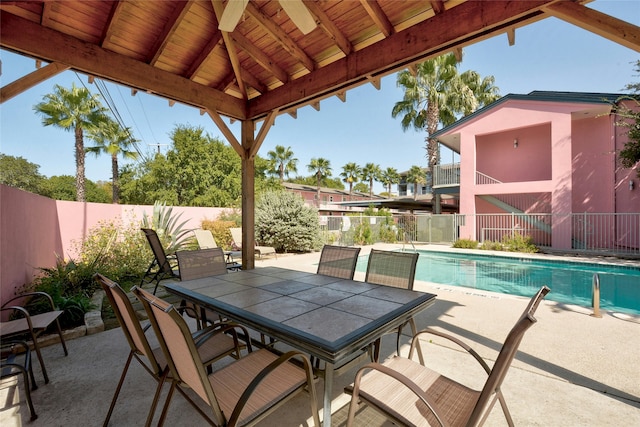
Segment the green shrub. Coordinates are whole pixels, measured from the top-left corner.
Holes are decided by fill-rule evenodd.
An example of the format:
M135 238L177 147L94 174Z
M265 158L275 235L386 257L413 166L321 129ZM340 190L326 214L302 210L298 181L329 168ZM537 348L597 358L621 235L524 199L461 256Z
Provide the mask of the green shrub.
M506 251L516 252L535 253L539 252L539 248L534 244L531 236L524 236L518 232L514 232L512 236L503 236L502 243Z
M316 249L320 246L320 228L317 210L306 205L302 197L296 194L283 191L268 191L261 194L256 200L255 213L255 236L257 241L264 245L275 247L278 252L306 252Z
M473 249L477 249L478 247L478 243L476 240L468 239L458 239L453 243L452 247L455 248Z
M173 211L173 207L167 207L166 204L155 201L151 218L144 214L142 220L142 227L155 230L164 247L167 254L172 254L189 244L189 239L192 238L192 229L185 229L184 226L189 221L178 222L183 213L174 216Z
M66 261L58 256L55 267L49 268L41 268L42 274L35 279L32 284L26 287L25 291L38 291L45 292L51 296L55 306L64 311L60 318L61 326L67 328L78 326L84 324L84 314L92 308L91 301L91 296L97 287L93 279L95 271L95 264L77 263L72 260ZM44 306L42 307L29 307L30 312L36 314L51 308Z
M126 226L116 219L111 221L102 221L96 226L90 230L86 238L79 242L74 242L75 251L80 254L79 261L84 264L94 264L94 273L98 272L117 282L126 289L130 288L131 284L138 283L153 257L147 241L140 229L140 225L136 223L131 223Z
M502 243L488 240L484 241L480 246L480 250L485 250L504 251L505 249L502 244Z

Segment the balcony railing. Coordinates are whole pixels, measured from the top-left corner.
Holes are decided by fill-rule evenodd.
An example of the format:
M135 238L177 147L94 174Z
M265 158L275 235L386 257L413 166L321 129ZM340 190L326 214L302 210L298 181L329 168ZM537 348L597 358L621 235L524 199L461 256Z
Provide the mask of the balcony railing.
M436 165L433 170L433 187L436 188L459 186L460 184L460 163L456 163L454 164L440 165Z

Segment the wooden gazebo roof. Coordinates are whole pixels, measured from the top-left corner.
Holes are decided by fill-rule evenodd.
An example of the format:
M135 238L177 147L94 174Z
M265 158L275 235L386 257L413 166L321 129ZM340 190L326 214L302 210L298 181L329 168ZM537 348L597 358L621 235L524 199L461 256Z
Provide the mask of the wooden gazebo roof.
M276 116L285 112L295 116L297 108L309 105L319 109L322 100L332 96L344 97L349 89L367 83L378 85L382 77L447 52L460 53L463 46L506 32L510 44L515 42L517 28L550 16L554 16L640 52L640 28L587 7L584 1L558 0L279 0L250 0L232 32L220 31L217 26L226 8L240 0L150 0L86 1L75 0L15 1L1 0L0 5L0 47L40 60L47 63L28 75L1 88L0 103L64 70L71 69L196 107L208 113L243 160L243 247L253 246L253 159ZM315 22L315 27L305 35L284 11L281 2L302 2ZM222 115L242 121L242 135L239 142L222 120ZM253 253L242 255L246 266L253 268ZM257 121L263 121L262 128L254 135Z
M640 38L638 27L590 9L579 1L535 0L530 1L410 0L301 0L315 19L317 27L306 35L301 32L276 0L250 0L234 32L218 31L218 21L227 3L219 0L65 1L4 1L0 3L0 46L51 63L30 77L37 82L65 69L70 68L239 120L263 119L272 111L294 113L297 108L310 104L318 108L320 100L332 96L343 96L348 89L367 82L377 85L382 77L444 52L457 51L467 45L500 33L507 33L512 43L518 27L549 16L557 16L640 52ZM11 88L3 88L3 99L33 84L24 81Z

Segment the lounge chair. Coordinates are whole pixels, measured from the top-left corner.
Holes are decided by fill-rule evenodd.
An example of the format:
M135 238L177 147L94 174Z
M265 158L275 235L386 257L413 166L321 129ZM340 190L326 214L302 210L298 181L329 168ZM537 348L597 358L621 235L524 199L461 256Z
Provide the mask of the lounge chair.
M229 228L232 236L232 246L234 250L241 251L242 249L242 228ZM276 248L267 246L261 246L256 243L255 246L255 252L261 259L263 255L275 254L273 255L277 258Z
M204 249L219 248L210 230L201 229L197 229L193 231L200 249ZM235 271L241 269L241 264L234 261L234 257L241 257L242 254L241 251L224 251L226 257L227 267L229 270L233 270Z
M167 256L163 246L155 230L146 228L140 229L144 232L154 256L153 260L150 264L141 281L140 286L142 286L147 283L151 283L155 282L154 292L154 295L161 280L173 278L179 278L179 273L177 263L175 256Z
M141 289L133 288L134 293L142 302L148 314L169 365L171 386L158 425L163 425L174 389L191 388L211 410L211 417L200 410L199 414L212 425L223 426L256 425L268 414L301 391L307 389L314 425L320 427L313 375L309 360L302 353L291 351L279 356L266 349L251 352L246 356L211 373L207 373L184 320L174 306L167 306L158 302L156 297ZM304 368L289 361L294 357L302 361Z
M63 314L63 310L56 310L53 300L47 293L41 292L28 292L9 299L2 304L1 312L3 321L0 324L0 341L16 339L25 337L31 340L39 361L45 382L49 384L49 378L45 366L44 360L38 342L38 337L48 329L51 325L55 326L58 335L66 357L68 352L62 331L59 321L59 317ZM31 314L29 310L33 311L30 307L37 306L47 310L38 314Z
M432 329L423 329L413 339L408 359L396 355L382 364L374 363L366 365L357 372L354 383L346 388L345 392L352 394L347 422L347 426L352 426L359 400L381 412L396 424L403 425L475 426L483 424L497 401L499 401L508 425L513 426L513 421L500 388L525 333L536 321L534 314L540 302L549 291L549 287L543 286L530 301L523 313L509 333L492 368L470 347L457 338ZM447 339L468 352L482 367L488 375L482 390L474 390L440 374L410 359L414 349L419 343L420 335L431 334Z
M367 269L364 282L412 290L415 278L416 267L419 255L418 253L387 251L372 249L369 255ZM400 341L402 330L407 323L411 326L412 336L418 333L414 317L404 324L399 326L397 330L396 347L398 356L400 353ZM375 348L373 357L374 361L378 361L379 353L379 342L377 342ZM420 345L417 348L421 364L424 363Z
M169 372L162 350L158 347L152 348L145 333L150 325L143 328L127 295L118 284L100 274L96 274L95 278L105 292L130 347L130 351L103 425L104 427L108 425L131 362L134 357L142 366L158 383L148 416L146 425L150 425L160 394L161 389L165 379ZM240 357L240 346L236 329L238 325L226 324L200 330L191 334L198 342L197 351L202 361L208 365L226 356L235 354L236 359ZM182 391L178 390L192 405L196 404ZM247 331L241 328L242 333L246 335Z
M352 280L354 276L359 253L361 248L355 247L324 245L321 253L320 260L318 265L317 274L320 274L333 277Z

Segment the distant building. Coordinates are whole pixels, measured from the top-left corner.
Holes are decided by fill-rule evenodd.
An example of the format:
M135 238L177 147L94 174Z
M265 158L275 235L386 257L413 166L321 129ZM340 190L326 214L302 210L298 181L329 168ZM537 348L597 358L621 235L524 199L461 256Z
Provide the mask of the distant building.
M588 227L571 226L571 222L562 219L570 215L599 214L628 214L640 212L640 183L637 176L638 164L633 168L623 168L620 164L619 153L628 140L627 129L616 125L619 118L612 108L621 98L620 94L534 91L526 95L510 94L443 129L431 136L460 155L460 164L440 165L434 168L434 191L443 194L460 194L460 214L517 214L521 223L532 226L536 234L552 236L553 247L561 249L572 248L579 240L583 245L592 237ZM625 227L613 226L607 238L619 244L637 245L637 232ZM469 220L461 230L461 236L482 240L481 224Z
M374 195L371 197L367 194L356 192L349 194L349 191L322 187L320 189L320 200L317 199L318 194L317 187L309 185L288 183L284 181L283 185L286 190L298 194L302 196L306 204L318 208L320 215L331 216L338 216L363 211L366 207L362 207L346 206L337 204L341 202L379 200L384 198Z

